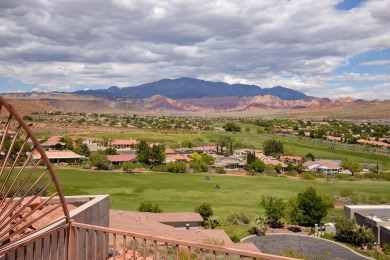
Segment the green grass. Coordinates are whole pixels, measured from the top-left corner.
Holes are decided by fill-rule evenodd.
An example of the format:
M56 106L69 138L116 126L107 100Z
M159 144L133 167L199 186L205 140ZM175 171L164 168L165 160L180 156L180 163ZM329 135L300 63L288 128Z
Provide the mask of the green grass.
M229 226L221 226L217 228L222 229L231 237L236 236L240 239L242 239L246 237L251 235L249 232L250 226L248 225L233 225Z
M313 183L299 179L294 179L263 176L229 176L225 175L196 173L196 174L151 173L135 174L127 174L119 172L109 172L58 168L56 171L65 195L80 195L109 194L111 199L111 209L136 210L142 200L158 204L166 212L193 211L195 207L205 202L211 203L215 216L223 218L233 211L238 211L261 214L263 212L259 205L260 198L264 194L273 195L287 199L296 195ZM370 195L389 196L390 182L380 181L351 182L347 181L327 182L319 179L317 186L318 192L339 194L341 189L349 188L359 193ZM342 210L332 210L330 215L339 215ZM205 181L205 175L210 175L211 181ZM216 183L220 185L220 189L213 188Z

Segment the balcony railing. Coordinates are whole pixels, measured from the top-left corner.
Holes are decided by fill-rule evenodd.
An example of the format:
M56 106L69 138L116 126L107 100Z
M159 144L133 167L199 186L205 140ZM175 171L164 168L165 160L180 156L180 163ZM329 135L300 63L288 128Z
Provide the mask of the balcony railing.
M73 222L70 222L34 237L10 246L0 251L0 259L4 258L8 260L19 259L51 259L64 260L68 259L81 260L87 259L102 260L110 259L115 260L142 259L258 259L273 260L292 259L285 257L266 254L253 251L232 248L216 245L186 241L163 237L125 231Z

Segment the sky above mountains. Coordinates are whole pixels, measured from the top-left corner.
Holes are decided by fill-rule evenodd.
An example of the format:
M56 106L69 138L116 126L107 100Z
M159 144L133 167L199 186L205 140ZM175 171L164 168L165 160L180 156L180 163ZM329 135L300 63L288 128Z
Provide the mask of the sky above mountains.
M0 92L33 91L69 91L104 88L114 85L121 87L134 86L166 78L192 77L206 80L259 85L264 88L279 85L300 91L312 96L335 98L348 96L365 99L390 99L390 0L320 0L233 0L218 1L208 0L187 1L173 0L156 1L134 0L97 0L69 1L23 0L0 1Z

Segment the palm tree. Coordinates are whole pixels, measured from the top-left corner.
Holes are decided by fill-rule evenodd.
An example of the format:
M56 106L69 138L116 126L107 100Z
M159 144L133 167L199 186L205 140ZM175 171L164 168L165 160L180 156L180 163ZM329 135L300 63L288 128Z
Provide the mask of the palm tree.
M205 220L204 225L204 227L208 229L214 229L219 226L221 225L221 223L219 219L217 218L215 218L211 216L210 216Z
M361 248L363 251L364 247L366 244L374 242L375 238L375 237L370 229L363 225L362 226L358 225L356 225L354 231L353 230L354 237L354 241L357 245L361 247Z

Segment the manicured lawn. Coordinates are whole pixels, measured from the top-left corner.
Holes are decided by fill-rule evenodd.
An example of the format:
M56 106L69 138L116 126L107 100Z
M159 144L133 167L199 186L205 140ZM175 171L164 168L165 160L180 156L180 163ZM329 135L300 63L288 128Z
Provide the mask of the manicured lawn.
M155 173L127 174L120 172L112 172L56 168L56 171L65 195L100 194L109 194L111 198L111 209L136 210L141 201L149 201L157 204L166 212L193 211L195 207L204 202L210 203L214 211L214 215L221 218L226 217L231 211L238 211L261 214L262 210L259 205L260 197L264 194L269 194L287 199L306 189L312 183L301 179L297 179L263 176L232 176L200 173L190 174ZM340 190L347 188L351 189L356 193L389 197L390 182L380 181L365 181L360 182L340 181L328 182L319 179L316 184L318 191L330 194L339 194ZM342 210L333 210L331 215L339 215ZM213 188L218 182L220 189ZM210 176L211 180L205 180L206 175Z

